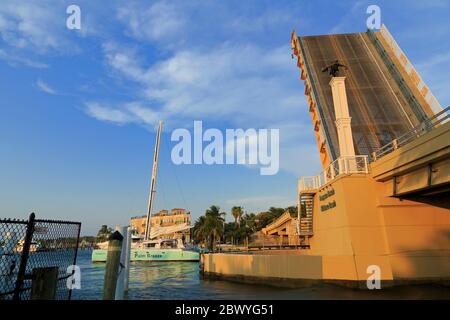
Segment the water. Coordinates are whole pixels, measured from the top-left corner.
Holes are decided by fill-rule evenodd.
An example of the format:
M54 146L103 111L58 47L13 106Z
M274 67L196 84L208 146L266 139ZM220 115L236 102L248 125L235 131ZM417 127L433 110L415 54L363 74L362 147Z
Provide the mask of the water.
M295 299L450 299L450 289L437 286L411 286L369 291L344 288L328 285L324 285L306 288L296 289L275 288L270 286L242 284L225 281L211 280L202 280L199 276L199 263L185 262L151 262L143 263L131 262L128 299L239 299L280 299L284 300ZM77 263L81 269L81 290L73 290L72 299L102 299L104 269L105 265L100 263L91 264L91 250L80 250Z

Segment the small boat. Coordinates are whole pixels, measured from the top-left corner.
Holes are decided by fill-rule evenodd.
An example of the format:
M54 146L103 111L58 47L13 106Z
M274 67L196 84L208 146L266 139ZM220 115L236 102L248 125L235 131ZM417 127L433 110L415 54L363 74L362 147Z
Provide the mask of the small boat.
M166 262L173 261L198 262L200 258L199 253L191 249L185 247L181 239L157 239L155 240L150 240L138 242L133 245L130 256L130 261L161 261ZM92 262L106 262L107 250L103 249L95 249L92 254Z

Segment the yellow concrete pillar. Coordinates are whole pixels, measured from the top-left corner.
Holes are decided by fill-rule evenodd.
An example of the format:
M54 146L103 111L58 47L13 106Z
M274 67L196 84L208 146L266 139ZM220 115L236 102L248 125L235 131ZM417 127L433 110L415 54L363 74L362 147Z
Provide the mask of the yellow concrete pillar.
M349 114L348 102L346 92L345 81L345 77L333 77L329 83L331 87L335 112L336 119L335 123L337 128L338 138L339 142L340 156L354 156L355 153L352 134L351 123L351 118Z

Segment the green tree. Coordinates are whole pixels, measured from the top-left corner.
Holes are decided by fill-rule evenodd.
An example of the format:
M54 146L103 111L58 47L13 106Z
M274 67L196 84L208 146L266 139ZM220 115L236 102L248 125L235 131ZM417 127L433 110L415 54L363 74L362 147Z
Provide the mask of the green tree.
M193 237L195 242L200 244L202 243L206 243L206 241L208 237L208 231L206 225L206 217L204 216L200 216L195 222L193 229Z
M298 207L296 206L289 206L291 207L287 207L285 210L289 212L292 217L297 217L298 213Z
M245 240L255 233L274 221L287 211L293 216L297 216L297 207L293 206L286 208L282 208L270 207L268 211L258 213L242 214L242 207L233 207L231 213L235 219L235 222L224 223L224 213L220 212L220 208L216 206L211 206L205 213L205 215L200 217L195 223L193 232L194 240L198 243L205 243L211 250L217 240L223 235L225 242L236 244L243 244Z
M225 237L226 241L235 244L241 244L245 243L246 239L251 236L255 232L256 232L258 227L259 221L257 217L253 212L249 214L245 214L241 217L240 222L241 220L240 226L235 223L227 223L225 226Z
M100 229L97 234L97 241L99 242L103 242L107 240L110 235L111 235L113 231L112 228L111 228L106 225L102 225Z
M210 250L213 250L217 241L222 236L224 231L225 218L225 213L220 211L220 207L213 205L209 209L208 208L203 216L199 217L195 223L193 232L194 240L198 243L202 243L206 244Z

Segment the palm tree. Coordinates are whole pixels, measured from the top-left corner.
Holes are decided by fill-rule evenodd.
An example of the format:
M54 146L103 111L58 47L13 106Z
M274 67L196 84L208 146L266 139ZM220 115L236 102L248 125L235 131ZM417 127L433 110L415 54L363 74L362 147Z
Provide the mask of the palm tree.
M207 238L208 238L208 232L206 226L206 217L204 216L200 216L196 221L193 228L193 234L194 240L198 243L205 243Z
M243 212L242 207L238 206L233 206L231 210L231 214L232 214L235 220L235 224L239 224L237 225L240 226L240 220L243 214Z
M210 249L214 249L215 244L217 240L223 235L224 231L224 227L225 217L226 213L220 211L220 206L213 205L208 209L207 209L205 213L206 221L207 228L209 232L209 245Z
M223 235L224 229L224 220L225 213L220 211L220 207L214 205L205 211L205 215L198 218L194 226L194 236L197 242L207 243L209 249L214 249L215 244L217 239L219 239Z

